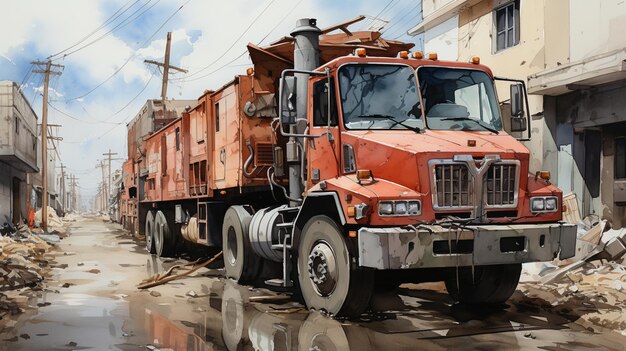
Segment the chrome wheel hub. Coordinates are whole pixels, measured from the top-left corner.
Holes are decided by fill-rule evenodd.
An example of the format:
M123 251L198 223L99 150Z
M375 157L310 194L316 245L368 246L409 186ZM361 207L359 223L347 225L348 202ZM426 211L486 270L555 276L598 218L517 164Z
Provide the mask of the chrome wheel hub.
M319 242L314 246L309 255L308 260L308 273L317 293L321 296L328 296L334 291L336 284L337 278L336 259L333 251L327 243L323 242Z

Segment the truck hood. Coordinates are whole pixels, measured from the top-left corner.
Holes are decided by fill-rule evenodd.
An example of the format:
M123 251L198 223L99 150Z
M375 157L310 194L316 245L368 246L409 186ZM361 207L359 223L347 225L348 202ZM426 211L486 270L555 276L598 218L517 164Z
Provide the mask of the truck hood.
M504 132L497 134L479 131L438 131L428 130L419 134L412 131L369 131L347 131L342 134L342 143L351 145L354 151L357 169L370 169L378 178L387 180L424 193L429 192L430 182L428 167L428 161L435 159L451 159L456 155L470 155L476 158L491 154L497 154L503 159L516 159L522 162L522 175L528 171L529 150L518 141ZM468 140L475 140L475 146L468 146Z
M352 137L357 138L360 147L366 148L380 146L400 149L415 154L441 153L446 154L470 154L474 155L489 154L501 154L505 159L504 154L515 154L505 158L514 158L523 159L529 152L527 148L514 138L504 132L497 134L486 131L461 131L439 130L427 130L419 134L412 131L384 130L367 130L365 131L349 131L344 133L348 140ZM476 140L476 146L472 147L468 146L468 140Z

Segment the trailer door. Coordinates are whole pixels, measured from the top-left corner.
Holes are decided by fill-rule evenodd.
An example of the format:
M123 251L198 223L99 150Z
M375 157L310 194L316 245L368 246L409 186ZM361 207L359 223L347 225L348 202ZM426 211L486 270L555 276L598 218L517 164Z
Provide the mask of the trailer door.
M214 129L215 134L214 143L215 143L213 159L214 179L217 181L225 179L226 147L227 143L226 138L226 123L225 116L226 104L228 97L223 97L214 105L214 114L215 118Z

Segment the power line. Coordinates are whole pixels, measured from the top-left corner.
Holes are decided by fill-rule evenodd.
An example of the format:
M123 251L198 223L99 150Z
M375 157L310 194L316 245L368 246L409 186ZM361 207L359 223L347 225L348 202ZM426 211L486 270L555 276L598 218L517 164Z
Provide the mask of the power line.
M138 54L134 54L129 57L124 63L123 65L119 67L116 71L103 81L87 92L81 95L65 100L67 102L83 98L91 93L103 85L111 79L116 75L129 63L131 59L135 58ZM153 33L146 41L139 46L143 46L147 44L178 12L192 0L188 0L184 3L167 18Z
M61 57L54 59L57 60L64 58L90 46L99 41L103 39L115 31L122 28L136 20L142 15L149 10L155 6L160 0L155 3L143 12L138 16L131 19L131 17L141 10L144 7L153 0L149 0L142 5L132 13L125 19L110 30L99 37L88 43L66 54Z
M197 71L186 76L185 78L190 78L204 71L215 64L227 54L239 41L265 12L269 7L276 0L270 0L265 7L252 21L247 27L239 36L238 38L234 40L232 44L229 46L227 50L222 53L219 57L204 67Z
M127 6L132 0L130 0L116 11L103 23L97 28L85 36L77 42L65 49L49 56L48 55L48 60L63 53L77 46L86 40L91 36L99 31L111 22L115 21L120 16L127 11L141 0L136 0L132 5L119 14L119 12Z
M132 115L128 118L127 118L123 121L118 123L114 126L99 136L86 139L85 139L81 141L65 141L68 143L77 143L81 144L90 141L99 139L106 135L119 126L128 122L129 118L135 117ZM154 76L154 74L153 73L148 81L135 97L128 102L123 108L119 110L116 114L120 112L127 107L141 95L145 90L148 86ZM115 115L115 114L111 116L111 117Z
M397 21L390 20L390 23L393 22L393 24L387 28L385 28L382 32L383 35L394 27L401 23L404 23L403 20L415 10L422 6L422 5L419 1L418 4L410 9L405 11L402 11L403 15L399 18L398 17ZM422 10L418 11L421 12L421 11Z
M367 27L372 25L376 19L378 19L381 15L390 5L396 1L397 0L390 0L376 16L373 17L369 23L370 24L365 24L364 22L364 27L362 28L367 28Z
M224 68L228 66L242 57L248 52L245 50L235 58L227 62L221 66L214 70L206 74L196 78L188 80L189 76L177 79L171 79L174 80L182 80L184 83L196 81L207 77ZM285 21L288 17L304 0L301 0L293 6L283 17L256 45L259 45L277 28Z
M67 117L71 119L82 123L91 124L122 124L122 122L112 122L96 120L97 121L88 121L80 119L69 114L68 113L61 110L51 103L49 101L49 106L56 111Z

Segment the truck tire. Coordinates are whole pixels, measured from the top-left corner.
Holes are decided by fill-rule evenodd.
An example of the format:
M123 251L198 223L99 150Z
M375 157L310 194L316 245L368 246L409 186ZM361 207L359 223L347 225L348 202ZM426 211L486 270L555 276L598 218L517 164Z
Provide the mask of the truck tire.
M302 296L308 308L325 311L336 316L345 317L357 317L367 309L373 291L374 271L370 269L352 268L352 256L345 238L337 224L328 216L320 215L313 217L307 221L303 228L299 244L297 264L298 272L298 279Z
M145 227L146 249L150 254L155 254L156 252L154 240L155 220L153 211L147 211L146 216Z
M155 252L158 257L173 257L177 252L177 239L174 234L163 212L159 210L156 212L155 219L154 240Z
M507 301L515 291L520 277L522 264L509 264L507 265L500 265L478 266L474 267L474 275L471 267L462 267L458 268L458 285L456 273L452 273L445 281L446 287L450 296L457 302L472 304L501 304Z
M231 206L225 213L222 229L223 256L226 276L233 279L242 284L246 284L254 282L259 276L262 260L253 250L250 241L248 234L249 225L252 218L252 210L246 206Z

